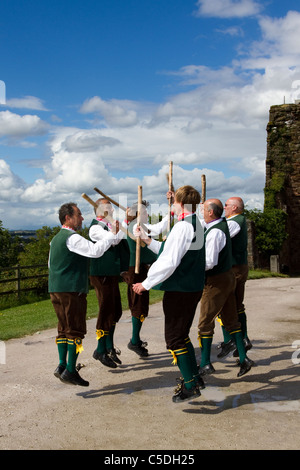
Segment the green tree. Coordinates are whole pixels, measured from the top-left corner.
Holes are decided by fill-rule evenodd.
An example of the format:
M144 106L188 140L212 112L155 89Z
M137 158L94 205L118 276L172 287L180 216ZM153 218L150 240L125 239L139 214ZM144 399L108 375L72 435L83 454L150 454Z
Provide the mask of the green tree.
M269 258L270 255L279 254L283 244L287 237L286 230L286 220L287 216L285 212L279 209L273 208L265 208L264 212L257 210L246 210L245 214L248 219L254 221L256 234L255 239L256 246L260 254Z
M47 291L48 281L47 276L39 277L39 276L48 274L48 269L47 267L50 243L55 234L60 230L60 227L51 228L47 226L44 226L36 231L36 238L32 238L24 247L24 251L19 254L19 264L22 266L32 266L32 267L22 271L26 277L31 275L33 279L24 280L23 287L30 288L36 288L41 291Z
M36 231L36 237L31 239L24 247L23 251L19 256L19 264L22 266L33 266L32 268L28 268L24 274L24 276L32 276L32 279L24 281L24 287L36 288L41 291L46 291L48 286L48 277L38 277L48 273L48 259L51 239L60 231L61 227L57 226L53 228L46 226L44 226ZM79 232L84 238L88 236L88 228L84 228Z
M18 237L12 237L8 230L4 228L1 219L0 221L0 266L1 268L13 266L17 263L19 247L20 242Z

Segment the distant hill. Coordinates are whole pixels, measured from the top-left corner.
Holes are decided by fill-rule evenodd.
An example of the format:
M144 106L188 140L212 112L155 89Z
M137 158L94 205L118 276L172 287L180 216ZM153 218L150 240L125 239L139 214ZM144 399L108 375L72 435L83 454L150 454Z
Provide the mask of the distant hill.
M36 238L36 230L11 230L8 232L12 235L10 236L17 236L22 239Z

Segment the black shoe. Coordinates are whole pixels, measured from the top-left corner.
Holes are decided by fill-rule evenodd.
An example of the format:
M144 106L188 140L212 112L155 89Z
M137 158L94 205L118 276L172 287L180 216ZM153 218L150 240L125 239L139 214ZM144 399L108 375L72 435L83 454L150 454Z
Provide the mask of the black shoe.
M135 352L140 356L142 357L146 357L149 355L148 352L148 351L144 346L145 343L140 340L136 345L132 344L131 339L130 342L128 344L128 349L129 349Z
M247 356L247 358L250 362L251 363L251 367L254 367L255 366L255 362L249 358ZM241 365L240 361L238 358L235 363L235 366L240 367Z
M220 347L221 351L217 356L218 358L222 358L228 355L230 352L235 350L236 349L236 345L234 341L232 340L228 341L230 342L225 343L221 343Z
M203 379L201 378L203 377L197 376L199 377L195 378L196 384L198 385L199 389L205 389L205 384Z
M174 393L175 395L179 393L182 389L184 383L184 379L181 377L176 379L178 383L176 388L174 389ZM205 389L205 384L202 378L203 377L198 376L196 377L194 377L195 383L196 381L196 387L197 385L200 390Z
M197 385L193 387L190 389L186 389L186 388L183 382L179 390L173 395L172 400L175 403L179 403L199 397L201 393L198 386Z
M114 362L118 364L122 364L121 360L118 358L116 350L113 348L108 350L107 349L107 354L109 358L113 360Z
M61 375L64 371L66 367L66 366L59 364L57 368L56 368L54 372L54 376L60 379L61 377Z
M245 350L246 352L250 350L252 348L252 344L248 337L244 338L243 340L245 348ZM238 357L239 356L238 351L236 348L233 354L234 357Z
M68 383L74 385L89 386L89 382L82 379L77 371L76 371L72 373L65 369L61 375L60 378L64 383Z
M116 368L117 366L115 362L109 357L107 353L104 353L100 354L96 349L93 354L93 358L100 361L102 364L108 367L112 368Z
M240 377L244 375L248 372L249 372L253 363L247 356L245 359L241 364L239 372L237 375L237 377Z
M202 367L199 367L199 375L202 376L211 374L215 372L215 370L212 364L210 363Z

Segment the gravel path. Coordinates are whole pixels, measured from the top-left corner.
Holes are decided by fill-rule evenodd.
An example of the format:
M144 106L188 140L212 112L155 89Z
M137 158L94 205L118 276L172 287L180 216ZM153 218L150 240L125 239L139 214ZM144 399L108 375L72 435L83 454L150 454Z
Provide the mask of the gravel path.
M108 369L91 357L96 345L95 332L95 319L88 320L88 330L80 360L85 366L79 373L90 382L89 388L66 385L53 376L53 372L57 364L57 352L55 342L56 331L52 329L19 339L6 341L6 364L0 364L0 449L5 450L118 450L242 450L286 450L299 449L300 439L300 278L283 279L248 280L245 301L248 318L248 331L254 346L248 355L256 364L247 375L237 379L238 368L232 356L218 361L216 346L221 339L220 325L216 325L212 357L216 373L206 378L206 387L198 399L180 404L174 404L171 399L179 372L165 346L163 331L163 315L161 303L151 306L150 313L143 326L142 338L148 342L149 357L143 360L127 348L131 330L130 312L126 311L117 327L115 336L116 346L121 349L122 365L115 369ZM190 335L199 357L197 333L199 309Z

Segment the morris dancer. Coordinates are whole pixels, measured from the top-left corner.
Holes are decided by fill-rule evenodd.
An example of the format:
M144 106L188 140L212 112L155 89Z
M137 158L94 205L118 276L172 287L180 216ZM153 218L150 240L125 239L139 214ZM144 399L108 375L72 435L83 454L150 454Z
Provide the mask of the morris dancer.
M215 370L210 359L212 342L214 333L215 319L220 315L223 324L226 330L230 335L237 348L240 359L240 370L237 376L242 376L251 369L251 362L246 354L241 331L241 326L238 320L235 297L234 292L236 283L232 267L231 241L226 220L221 217L223 212L223 204L217 199L208 199L203 205L203 213L205 224L206 279L201 302L200 315L198 327L199 331L199 341L201 349L201 354L200 375L212 374Z
M106 239L93 243L75 232L81 228L83 219L81 212L75 203L70 202L62 205L59 210L59 219L62 225L61 229L53 238L50 245L49 260L49 285L48 289L53 306L58 318L58 331L56 342L58 348L59 364L54 373L63 382L84 386L88 386L89 382L81 378L76 368L78 353L82 351L82 341L86 333L86 313L87 303L86 298L88 290L88 266L89 258L97 258L103 255L110 247L115 239L114 233L110 232Z
M157 259L156 255L146 246L140 247L140 262L139 273L135 273L136 251L136 243L132 238L128 237L127 239L130 252L129 267L125 277L124 278L128 285L127 292L128 303L132 318L132 335L127 347L143 358L148 356L147 342L141 341L140 334L142 325L149 312L149 292L145 291L142 295L137 295L133 290L132 285L145 279L150 265ZM131 221L128 226L128 230L132 233L135 226L138 208L138 204L136 203L128 210L128 216L130 217ZM146 224L148 220L147 208L148 204L146 201L142 201L140 219L141 217L141 224Z
M248 278L248 252L247 254L248 241L246 219L244 213L244 201L239 197L230 197L226 202L224 206L224 211L228 226L231 239L232 251L232 267L236 280L235 294L239 321L240 322L246 351L250 350L252 348L252 344L248 337L247 330L247 319L244 302L245 285ZM224 340L219 346L221 350L217 357L225 357L229 352L234 351L233 355L237 356L236 346L222 324L222 329Z
M173 206L173 211L178 216L178 221L171 230L165 242L161 242L149 238L139 229L142 238L151 250L158 255L157 261L150 267L146 279L141 283L133 284L133 290L139 295L152 288L164 291L163 306L165 318L165 334L166 346L173 356L175 365L177 364L183 377L181 385L172 398L173 402L178 403L200 396L199 386L203 388L203 380L199 377L194 348L189 337L189 333L194 317L196 309L201 297L204 284L205 262L203 229L195 213L196 208L200 201L200 193L191 186L183 186L176 191Z
M129 250L127 242L124 238L124 233L120 230L116 236L115 240L110 248L104 254L101 258L92 259L90 263L90 281L95 290L99 305L99 309L96 326L97 343L97 347L93 354L94 359L98 360L104 365L108 367L115 368L121 361L118 356L119 351L114 348L114 335L115 327L122 315L122 308L120 291L119 287L120 273L127 270L127 265L129 258ZM89 236L92 241L104 240L110 236L111 227L111 220L113 213L113 208L110 202L106 198L101 198L96 201L97 209L95 207L95 212L96 218L92 220L89 231Z

